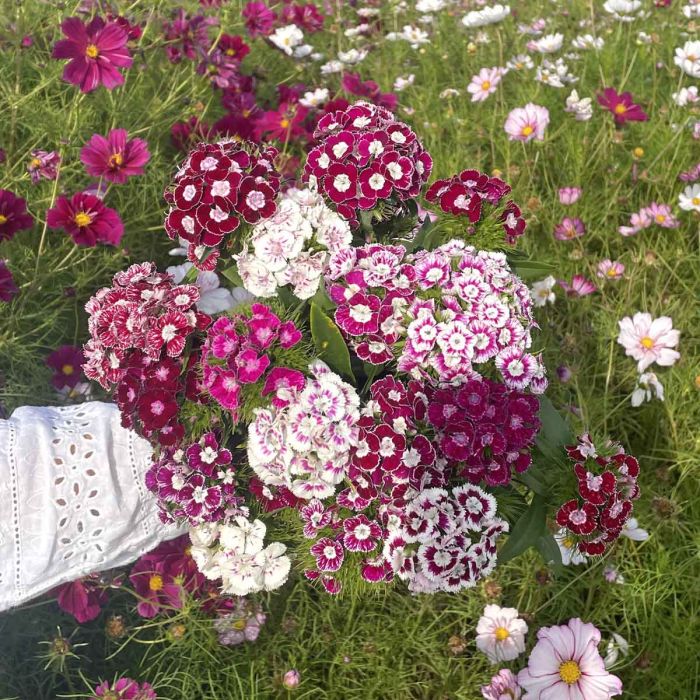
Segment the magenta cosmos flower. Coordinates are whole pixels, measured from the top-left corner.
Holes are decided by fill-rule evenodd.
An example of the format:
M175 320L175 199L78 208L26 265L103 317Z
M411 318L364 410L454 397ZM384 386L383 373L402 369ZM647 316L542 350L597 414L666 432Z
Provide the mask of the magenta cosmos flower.
M82 364L86 361L80 346L62 345L52 352L46 359L47 366L54 370L54 374L51 380L53 386L59 390L67 387L71 389L75 387L83 378L82 371Z
M11 272L8 267L5 260L0 259L0 301L9 302L18 294L19 290L15 283Z
M55 180L58 174L58 170L61 160L60 154L55 151L33 150L31 153L31 159L26 167L31 177L32 183L37 184L42 178L50 180Z
M18 197L12 192L8 190L0 189L0 241L7 240L11 240L18 231L30 228L33 224L33 218L27 213L26 202L23 198Z
M95 89L101 84L110 90L123 83L124 79L118 68L129 68L132 64L132 58L127 47L128 33L115 22L105 22L102 18L96 17L86 25L77 17L70 17L63 21L61 26L65 39L60 40L54 45L52 57L58 59L71 59L64 69L63 77L65 81L80 87L81 91L87 93Z
M124 232L124 226L118 214L115 210L105 206L98 197L84 193L78 193L69 198L62 196L57 198L55 206L47 212L47 225L53 229L63 229L71 236L76 244L93 248L98 242L114 246L118 245Z
M631 93L627 92L619 93L613 88L605 88L602 94L597 96L598 103L613 114L616 125L620 126L624 125L627 121L648 121L648 116L639 105L634 103Z
M151 685L145 682L140 684L132 679L124 677L116 680L112 683L104 681L96 687L91 700L157 700L157 696Z
M544 133L546 128L549 123L549 112L547 108L532 103L528 103L522 108L513 109L509 114L505 122L504 127L510 141L511 140L519 140L523 142L534 140L542 141L544 138Z
M151 157L146 142L140 138L127 139L127 130L119 128L111 130L106 137L95 133L81 151L80 157L88 174L94 177L102 177L106 180L120 184L124 183L129 177L143 174L143 167Z
M622 693L622 683L619 678L607 672L597 647L601 639L599 629L574 617L565 625L540 628L537 633L538 641L530 655L527 667L518 674L517 681L524 691L523 700L606 700Z

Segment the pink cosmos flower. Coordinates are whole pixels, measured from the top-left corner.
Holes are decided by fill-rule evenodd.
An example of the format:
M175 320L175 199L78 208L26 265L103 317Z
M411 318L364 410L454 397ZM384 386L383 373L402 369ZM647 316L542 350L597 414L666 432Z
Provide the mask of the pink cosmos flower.
M572 218L566 217L554 228L554 237L558 240L571 240L583 236L586 231L585 226L582 220L578 218Z
M523 142L534 140L542 141L544 138L544 133L546 128L549 123L549 112L547 108L532 103L528 103L522 108L513 109L509 114L505 122L504 128L508 136L509 140L519 140Z
M62 196L58 197L53 208L47 211L47 224L50 229L62 229L70 235L76 244L91 247L96 246L98 242L115 246L120 243L124 230L123 224L118 214L115 210L108 207L97 197L86 193L78 193L69 198Z
M12 191L0 189L0 242L4 240L11 240L18 231L30 228L33 224L33 219L27 211L25 199L16 196Z
M95 688L94 693L90 700L157 700L157 696L151 685L146 682L141 684L129 678L124 677L116 680L112 683L104 681Z
M26 167L31 177L32 183L37 184L43 178L50 180L55 180L58 173L58 167L61 161L60 155L55 151L48 152L43 150L33 150L31 153L31 159Z
M65 39L59 40L53 47L52 57L58 59L71 59L64 69L63 79L72 84L79 86L82 92L90 92L102 84L109 90L123 83L124 78L117 68L129 68L132 64L132 59L127 47L128 33L116 22L105 22L102 18L96 17L86 25L77 17L70 17L63 21L61 26Z
M55 371L51 381L54 387L59 390L67 387L72 389L83 379L82 366L85 360L81 347L69 345L62 345L52 352L46 359L46 364Z
M609 259L604 259L597 265L597 276L603 278L613 280L621 279L625 270L625 265L617 261L612 261Z
M664 228L677 228L680 224L673 214L670 205L652 202L649 206L641 210L640 213L647 217L652 222Z
M558 194L560 203L564 205L571 205L575 203L580 197L582 193L582 189L577 187L566 187L558 189Z
M0 258L0 301L9 302L18 294L19 290L15 283L11 272L7 266L6 261Z
M80 157L88 174L94 177L102 177L108 181L120 184L125 183L128 177L143 174L143 167L148 161L150 157L146 142L138 138L127 140L127 130L119 128L111 130L106 138L95 133L81 150Z
M619 93L613 88L605 88L602 94L597 95L598 103L613 114L616 125L620 126L624 125L627 121L648 121L648 116L639 105L634 103L631 93L627 92Z
M96 618L107 601L106 590L98 585L93 577L89 576L60 586L54 591L57 597L57 602L61 610L72 615L78 623L82 624Z
M522 696L522 691L517 681L517 677L508 669L502 669L494 676L493 676L490 683L480 689L484 700L519 700Z
M595 284L582 275L573 275L572 280L570 284L564 280L557 280L557 282L562 288L566 292L567 296L581 297L591 294L597 291L597 288Z
M671 317L663 316L655 319L648 313L636 312L632 318L626 317L619 321L620 332L616 341L626 349L626 355L630 356L638 362L637 368L640 373L655 362L662 366L672 366L680 358L680 354L674 349L678 344L680 334L678 330L673 329L673 323Z
M524 698L531 700L606 700L622 693L622 683L619 678L607 672L597 648L601 638L599 629L574 617L565 625L540 628L537 633L538 641L530 655L527 667L518 674L517 681L525 692Z
M477 102L485 101L489 95L495 92L497 87L501 80L504 71L499 67L493 67L491 68L482 68L479 73L472 76L471 82L468 86L467 91L472 94L472 102Z

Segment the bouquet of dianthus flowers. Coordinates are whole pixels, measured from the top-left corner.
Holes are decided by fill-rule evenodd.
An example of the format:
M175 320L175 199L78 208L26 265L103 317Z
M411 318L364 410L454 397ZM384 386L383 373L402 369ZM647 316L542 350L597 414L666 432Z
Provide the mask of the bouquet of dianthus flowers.
M113 392L124 423L152 442L155 452L146 487L158 498L163 520L189 523L194 560L206 578L221 579L223 592L236 596L280 587L293 566L332 595L346 586L404 581L411 592L461 591L493 571L498 557L509 558L533 545L554 562L560 556L546 522L548 505L561 506L555 520L590 554L599 553L619 535L636 496L637 462L609 444L598 454L588 438L568 451L574 469L565 463L566 426L542 395L548 385L540 353L532 351L535 324L529 290L516 273L520 264L510 248L526 225L505 181L470 169L427 186L433 162L415 133L382 107L359 103L321 118L303 171L302 186L282 189L274 149L234 140L200 144L190 152L165 194L170 209L164 224L169 237L185 240L193 274L217 269L247 292L246 302L214 318L197 311L200 290L188 275L181 285L149 263L133 265L87 303L91 338L85 347L87 376ZM423 190L438 211L432 214L418 207ZM501 249L480 251L471 242Z

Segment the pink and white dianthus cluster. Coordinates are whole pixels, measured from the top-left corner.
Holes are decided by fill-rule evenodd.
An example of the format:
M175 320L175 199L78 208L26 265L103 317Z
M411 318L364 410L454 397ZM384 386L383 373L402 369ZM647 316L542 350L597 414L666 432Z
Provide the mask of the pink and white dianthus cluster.
M548 386L541 357L526 352L532 343L530 331L537 326L532 314L532 300L527 286L511 271L503 253L479 251L459 240L453 240L435 249L407 255L404 246L374 244L346 250L331 257L328 274L330 298L337 304L335 320L360 358L371 364L382 364L396 358L399 370L418 378L434 377L440 382L478 375L476 367L493 360L507 387L522 390L528 387L534 393L542 393Z
M247 448L249 464L258 477L268 486L285 486L296 496L304 499L325 498L333 495L337 486L345 477L352 450L357 444L360 400L356 390L328 368L322 361L316 360L308 367L312 376L307 378L302 386L284 387L276 391L274 406L256 409L254 419L249 426Z
M313 189L291 190L281 196L275 214L255 225L249 238L238 255L234 256L240 276L247 291L261 298L275 296L278 288L289 285L297 299L309 299L316 293L326 268L329 253L335 253L348 248L353 240L348 222L326 205L322 197Z

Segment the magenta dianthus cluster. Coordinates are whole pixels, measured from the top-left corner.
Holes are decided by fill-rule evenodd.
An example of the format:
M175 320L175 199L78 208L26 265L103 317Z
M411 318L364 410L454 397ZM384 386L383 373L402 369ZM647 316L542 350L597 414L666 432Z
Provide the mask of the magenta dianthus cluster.
M358 102L346 109L328 113L319 120L314 136L320 143L309 152L304 172L304 180L315 178L319 191L333 203L340 214L356 225L358 210L374 209L379 201L392 199L396 203L418 196L432 169L432 159L410 127L396 119L388 109L368 103Z
M447 179L436 180L430 187L426 194L427 201L438 204L443 212L456 216L466 216L472 225L480 221L484 213L484 204L498 208L511 192L511 187L499 178L489 176L477 170L469 169ZM525 232L526 224L519 206L511 199L507 199L499 218L503 228L507 242L512 243Z
M599 555L604 553L611 543L619 538L623 528L632 513L633 503L640 495L638 484L639 464L635 457L625 454L624 448L617 443L607 446L613 454L599 455L587 435L583 435L577 446L567 448L568 455L574 463L573 470L577 484L577 496L564 503L556 513L557 524L571 532L580 551L589 555Z
M192 150L178 171L171 186L165 191L165 197L171 208L165 220L165 230L172 239L179 237L188 242L188 258L198 269L214 270L220 253L219 248L226 237L240 227L241 219L251 225L275 213L280 176L273 165L278 151L271 147L263 149L248 143L231 140L223 140L213 144L201 143Z

